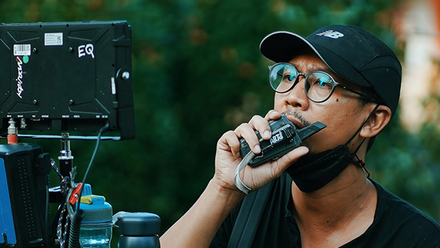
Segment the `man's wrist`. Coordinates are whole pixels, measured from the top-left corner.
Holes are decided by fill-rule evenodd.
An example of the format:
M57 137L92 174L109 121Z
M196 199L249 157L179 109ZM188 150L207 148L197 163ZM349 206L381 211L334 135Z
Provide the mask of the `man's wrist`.
M229 185L217 179L214 178L210 180L208 184L208 188L211 188L215 193L219 197L223 198L227 201L230 201L231 203L236 201L237 204L239 202L247 195L242 192L234 185Z

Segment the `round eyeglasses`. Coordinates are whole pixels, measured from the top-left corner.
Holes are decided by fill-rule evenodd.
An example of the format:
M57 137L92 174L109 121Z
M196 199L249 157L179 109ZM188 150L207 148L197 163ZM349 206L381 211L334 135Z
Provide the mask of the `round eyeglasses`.
M294 88L299 81L300 76L305 76L305 93L310 100L317 103L322 103L329 99L337 86L356 94L370 101L376 102L375 100L363 94L348 88L347 87L336 82L328 73L321 71L315 71L308 74L300 73L295 66L289 63L282 62L269 66L269 82L273 90L279 93L285 93Z

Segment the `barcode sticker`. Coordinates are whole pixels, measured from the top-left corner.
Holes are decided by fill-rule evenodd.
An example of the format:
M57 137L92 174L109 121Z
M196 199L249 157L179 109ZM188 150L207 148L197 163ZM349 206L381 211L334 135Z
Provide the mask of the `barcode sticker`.
M44 40L44 45L47 46L62 46L63 44L63 33L45 33Z
M31 45L29 44L14 44L13 51L14 56L30 56L31 54Z

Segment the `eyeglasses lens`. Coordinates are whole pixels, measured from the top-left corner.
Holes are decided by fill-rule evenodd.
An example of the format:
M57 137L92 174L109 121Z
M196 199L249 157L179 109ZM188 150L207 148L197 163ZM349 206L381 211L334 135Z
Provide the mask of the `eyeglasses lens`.
M306 93L310 100L317 102L321 102L327 100L330 96L332 93L335 86L335 84L333 80L328 74L321 72L313 72L307 76L305 90L306 88Z
M294 67L287 65L282 64L278 64L271 68L269 77L269 81L271 86L276 92L283 93L289 91L294 83L298 73L296 69Z
M335 86L335 83L331 76L323 72L317 71L306 75L305 90L306 94L310 100L317 102L321 102L327 100L332 93ZM276 64L275 66L271 67L270 71L269 80L271 86L276 92L281 93L285 93L293 88L298 76L300 74L296 69L296 68L288 64Z

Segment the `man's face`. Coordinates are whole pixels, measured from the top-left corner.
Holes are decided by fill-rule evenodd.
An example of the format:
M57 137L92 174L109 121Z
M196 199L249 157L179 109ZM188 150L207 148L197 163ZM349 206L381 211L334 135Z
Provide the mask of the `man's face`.
M306 95L304 89L305 77L300 77L297 85L291 90L285 93L275 93L275 102L274 106L275 110L286 114L289 118L298 128L302 128L307 122L311 124L317 121L324 123L327 127L304 141L304 144L310 148L311 153L316 153L335 148L336 146L346 144L356 132L367 118L369 114L361 105L359 101L359 96L347 90L337 87L329 99L322 103L316 103L309 100ZM308 54L295 57L290 62L301 72L307 74L313 71L326 71L339 83L343 84L341 78L331 72L321 59L316 54ZM352 153L360 143L360 138L357 133L355 137L348 146ZM357 89L355 85L351 84L346 86L353 89Z

